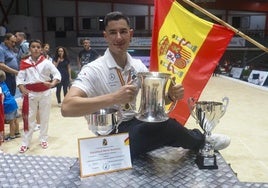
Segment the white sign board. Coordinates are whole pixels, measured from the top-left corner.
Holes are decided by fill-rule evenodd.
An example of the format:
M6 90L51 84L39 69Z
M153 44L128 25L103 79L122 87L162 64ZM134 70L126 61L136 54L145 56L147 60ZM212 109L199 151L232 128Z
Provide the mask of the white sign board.
M231 74L233 78L235 78L239 79L241 76L243 69L244 68L233 67L230 72L230 74Z
M80 174L81 178L94 175L111 172L115 171L128 169L132 168L129 143L129 137L128 133L121 133L123 134L118 134L107 136L102 136L90 138L82 138L78 139L79 151L80 170Z
M264 71L254 70L252 70L250 75L248 79L248 82L253 83L257 85L259 85L263 86L268 76L268 72Z
M233 37L228 45L228 47L245 47L246 41L244 38L240 37Z

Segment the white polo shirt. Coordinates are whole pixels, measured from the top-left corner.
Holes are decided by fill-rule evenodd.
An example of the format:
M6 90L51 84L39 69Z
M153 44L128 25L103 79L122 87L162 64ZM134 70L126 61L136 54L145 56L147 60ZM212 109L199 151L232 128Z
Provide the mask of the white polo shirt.
M147 67L143 64L141 60L132 58L128 53L127 56L127 63L124 69L117 65L112 56L108 48L102 57L100 57L94 61L84 66L80 72L77 78L71 86L77 87L84 91L88 97L98 96L111 93L117 91L122 85L118 74L116 69L119 69L123 78L124 82L127 83L130 75L130 77L136 76L138 72L148 72ZM130 119L134 117L135 113L128 111L127 113L123 112L123 121Z

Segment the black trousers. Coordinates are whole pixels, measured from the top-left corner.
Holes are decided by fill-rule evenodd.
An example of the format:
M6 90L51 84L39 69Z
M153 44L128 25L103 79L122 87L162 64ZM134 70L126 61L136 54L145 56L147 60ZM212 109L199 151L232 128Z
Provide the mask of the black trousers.
M64 96L67 94L69 86L69 82L70 83L68 79L65 79L63 80L59 83L56 85L56 96L58 104L61 103L61 88L63 88L63 92Z
M198 150L204 143L204 137L202 133L198 129L194 129L190 130L183 126L174 119L170 119L164 122L157 123L153 123L143 122L138 120L135 118L129 121L123 122L119 125L118 130L119 133L129 132L131 158L136 157L141 154L145 154L145 153L164 146L182 147L186 149Z
M16 87L17 89L16 83L16 79L15 75L11 74L6 72L6 78L5 82L9 89L12 96L15 96L16 92Z

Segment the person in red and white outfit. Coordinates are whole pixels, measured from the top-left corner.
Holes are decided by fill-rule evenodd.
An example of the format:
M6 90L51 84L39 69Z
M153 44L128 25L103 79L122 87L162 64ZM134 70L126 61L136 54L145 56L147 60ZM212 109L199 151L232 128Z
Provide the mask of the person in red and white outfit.
M24 133L22 139L22 144L19 151L20 153L24 153L28 150L31 141L35 126L35 122L37 111L39 105L40 119L40 134L39 138L40 142L42 148L46 149L48 146L48 131L49 117L51 105L51 88L61 81L61 77L60 73L57 69L52 62L45 58L41 53L42 45L40 40L32 40L29 44L29 48L31 55L26 58L21 60L20 65L20 69L16 79L18 88L23 95L22 114L24 126Z

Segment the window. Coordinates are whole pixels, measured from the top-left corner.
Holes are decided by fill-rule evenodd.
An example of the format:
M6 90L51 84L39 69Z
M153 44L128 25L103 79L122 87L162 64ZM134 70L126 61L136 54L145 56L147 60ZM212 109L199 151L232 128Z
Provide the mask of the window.
M145 30L145 16L136 16L135 19L135 29L138 30Z
M73 31L73 17L64 17L64 30L67 31Z
M54 17L48 17L47 20L47 30L50 31L56 31L56 18Z
M235 28L240 28L241 24L241 17L232 17L232 26Z
M99 30L102 31L105 29L104 26L104 17L99 17Z
M97 18L82 18L82 29L85 30L96 30L98 27L98 23Z
M83 18L82 21L82 29L91 29L91 19L89 18Z

